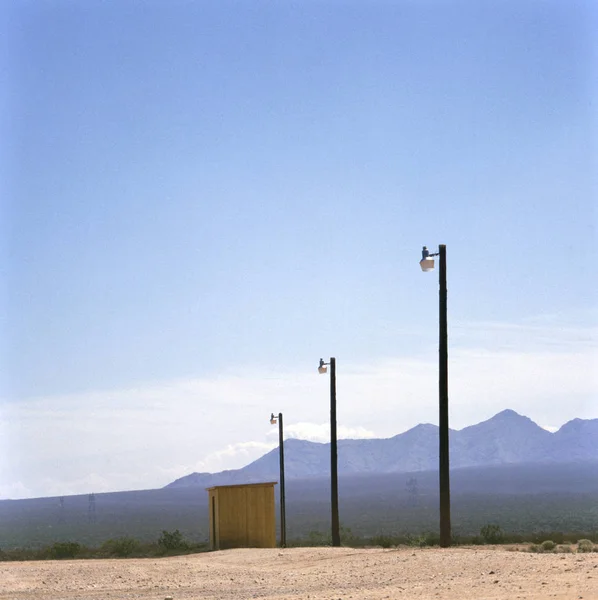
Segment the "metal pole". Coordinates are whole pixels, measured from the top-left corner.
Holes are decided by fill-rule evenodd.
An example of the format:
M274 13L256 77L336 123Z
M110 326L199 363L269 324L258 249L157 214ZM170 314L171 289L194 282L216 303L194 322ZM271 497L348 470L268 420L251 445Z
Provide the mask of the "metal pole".
M280 545L282 548L286 547L286 518L285 495L285 484L284 461L283 421L283 416L280 412L278 416L279 430L279 449L280 471Z
M440 547L447 547L451 546L450 468L449 455L449 424L448 401L448 337L447 302L446 251L446 245L439 245L439 252L439 376L439 472L440 504Z
M339 517L338 494L338 466L337 443L336 395L336 366L335 357L330 357L330 391L331 409L330 407L331 431L331 526L332 546L340 546L340 530Z

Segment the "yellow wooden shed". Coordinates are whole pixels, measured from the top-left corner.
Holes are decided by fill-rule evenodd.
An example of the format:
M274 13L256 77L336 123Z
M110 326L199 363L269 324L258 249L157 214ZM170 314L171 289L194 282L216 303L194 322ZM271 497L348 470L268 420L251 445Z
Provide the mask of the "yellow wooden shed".
M246 547L271 548L276 546L276 526L274 488L276 482L261 483L221 486L212 487L207 489L209 496L209 521L210 543L212 550Z

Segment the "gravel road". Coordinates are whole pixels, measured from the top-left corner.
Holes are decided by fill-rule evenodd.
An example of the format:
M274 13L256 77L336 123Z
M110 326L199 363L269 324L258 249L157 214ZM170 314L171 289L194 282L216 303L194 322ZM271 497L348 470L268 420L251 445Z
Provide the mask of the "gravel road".
M163 600L168 597L178 600L233 600L258 599L277 600L446 599L535 599L571 599L598 600L598 553L580 554L535 554L511 551L500 547L442 549L388 549L312 548L276 549L242 549L159 559L88 560L0 563L0 600L73 600L126 599Z

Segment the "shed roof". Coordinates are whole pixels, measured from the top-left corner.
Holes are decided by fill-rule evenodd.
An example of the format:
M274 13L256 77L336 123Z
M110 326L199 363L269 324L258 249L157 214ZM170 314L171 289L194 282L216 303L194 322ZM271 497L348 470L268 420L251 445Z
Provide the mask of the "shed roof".
M229 485L225 485L213 486L205 489L209 491L216 489L236 488L245 487L261 487L274 486L279 482L261 482L259 483L237 484Z

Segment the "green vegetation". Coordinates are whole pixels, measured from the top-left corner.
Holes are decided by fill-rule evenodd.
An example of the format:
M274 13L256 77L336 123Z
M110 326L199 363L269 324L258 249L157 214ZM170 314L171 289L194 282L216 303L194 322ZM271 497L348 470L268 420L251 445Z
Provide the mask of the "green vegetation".
M546 540L542 542L541 547L544 552L548 552L553 551L556 547L556 543L550 540Z
M487 524L480 529L480 535L483 539L485 544L498 544L502 543L503 538L503 534L502 530L499 525L493 524Z
M194 543L184 538L179 530L169 531L163 529L157 541L150 543L144 543L129 536L106 540L97 548L86 547L76 542L58 542L42 548L17 548L9 550L0 550L0 561L52 560L77 559L130 558L160 557L203 552L208 550L207 543ZM421 548L439 546L439 539L436 533L430 532L417 535L390 535L381 533L370 537L356 537L349 528L341 527L342 545L348 547L379 547L387 549L403 546L417 547ZM581 553L598 551L598 547L588 538L579 539L575 534L558 534L563 538L571 538L558 546L552 539L529 545L528 552L545 553L555 552L564 553L577 552ZM306 537L288 541L288 547L296 547L331 546L330 534L319 531L311 531ZM487 544L488 535L481 536L453 536L453 546L466 545ZM490 529L486 529L486 534L500 531L502 543L521 543L524 537L518 534L504 535L497 524ZM598 534L593 534L593 539L598 539ZM577 540L577 548L572 544Z
M40 550L61 543L73 542L81 545L76 557L84 557L102 550L104 556L164 555L173 552L188 552L186 545L207 544L209 512L206 491L198 488L169 488L156 490L96 494L93 515L86 495L65 497L62 503L57 497L0 502L0 547L4 552L20 549ZM491 470L458 471L453 475L452 514L453 539L466 544L491 544L495 543L536 544L549 540L558 545L584 538L598 544L598 485L592 469L578 471L550 466L543 470L539 468L501 471ZM438 515L438 479L436 473L419 473L417 479L417 497L410 493L408 474L390 474L340 478L340 512L343 525L341 539L343 544L391 546L404 543L416 546L437 545ZM330 528L329 483L325 480L288 481L286 499L287 539L302 545L328 545ZM538 487L535 493L505 493L510 486L514 488ZM582 491L554 491L555 484L561 490L574 488ZM483 482L484 492L475 491Z
M587 539L582 539L578 541L578 545L577 550L579 552L585 553L589 552L598 551L598 547L594 546L594 545L591 540Z
M96 548L88 548L76 542L57 542L49 546L38 548L18 548L7 550L0 550L0 561L48 560L49 559L58 560L82 558L86 559L113 558L134 558L157 557L203 552L208 549L207 544L203 543L193 543L186 540L178 530L171 532L164 530L157 542L149 543L143 543L136 539L128 537L123 537L107 540Z
M585 552L598 551L598 547L593 544L591 540L580 538L589 534L581 532L564 533L560 532L546 532L522 534L504 534L501 529L501 544L529 544L529 539L536 541L528 546L528 551L535 552L553 552L570 553L575 551L574 545L578 539L582 549L576 551ZM394 548L402 546L417 547L430 547L439 546L439 535L434 532L427 532L417 535L408 534L396 535L381 533L371 536L359 537L354 535L349 528L341 527L341 545L347 547L371 547ZM330 546L331 542L330 534L322 531L312 531L304 537L288 540L287 545L291 547L307 547ZM488 543L484 537L480 536L453 536L452 544L456 546L462 546L483 545ZM552 540L546 540L547 537L554 537L564 540L562 544L557 546ZM592 533L592 537L598 540L598 533Z
M53 559L70 559L74 558L82 551L82 547L79 543L75 542L57 542L52 545L48 550L49 556Z
M549 553L553 552L560 553L571 553L575 551L581 553L594 552L598 552L598 545L596 545L589 539L578 539L577 543L577 547L574 551L574 549L568 540L565 544L557 545L553 540L545 540L540 543L536 543L529 545L528 550L529 552L540 553ZM594 534L594 539L597 539Z
M168 553L173 552L183 552L189 549L190 544L184 537L178 529L170 533L169 531L163 530L157 544L163 549L163 551Z
M141 549L141 543L136 539L128 537L120 537L122 538L110 539L108 540L101 545L99 552L103 555L110 557L124 558L133 556L139 553Z
M377 535L371 538L371 545L378 546L385 549L395 546L393 538L389 536L385 535Z

